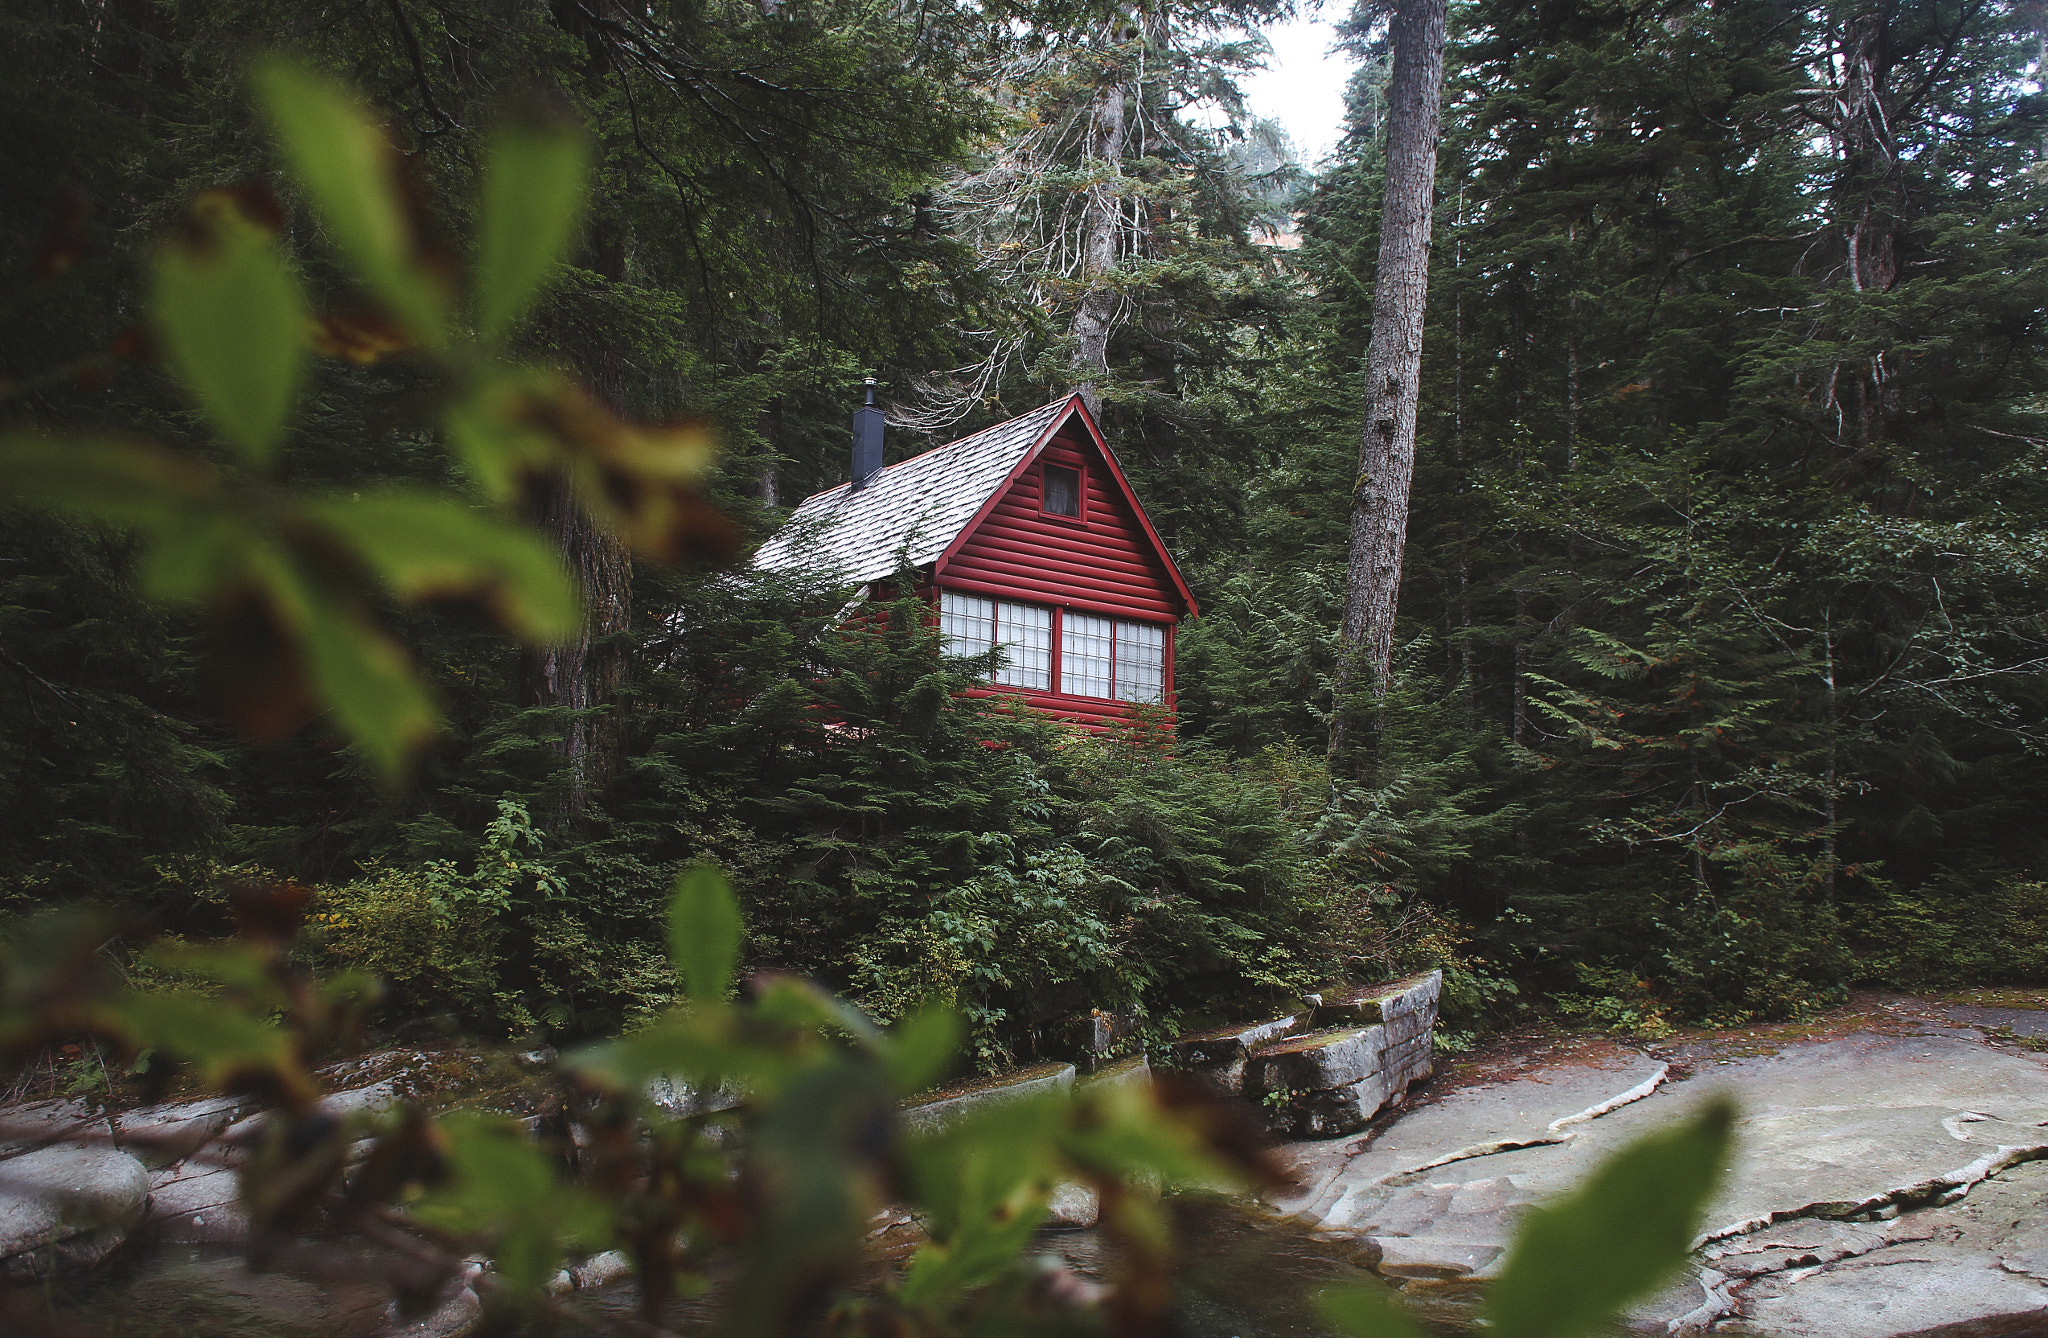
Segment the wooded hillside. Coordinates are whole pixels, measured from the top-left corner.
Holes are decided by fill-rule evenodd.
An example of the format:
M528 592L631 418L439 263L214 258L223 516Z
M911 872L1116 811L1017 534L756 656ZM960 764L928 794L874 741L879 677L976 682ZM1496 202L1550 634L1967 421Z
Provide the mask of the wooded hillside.
M318 722L267 746L236 734L198 666L233 662L234 628L136 594L128 537L17 508L0 521L0 911L92 900L131 914L137 935L222 933L225 880L254 866L317 888L315 965L373 967L394 983L389 1024L577 1036L614 1030L679 994L659 923L678 868L716 861L747 903L747 963L813 973L886 1019L936 995L969 1012L984 1062L1028 1057L1038 1029L1088 1006L1132 1008L1156 1024L1358 970L1444 964L1451 1025L1544 997L1618 1027L1797 1015L1862 980L1928 985L2035 977L2048 968L2048 328L2048 105L2040 8L2011 2L1452 5L1414 476L1391 689L1381 704L1335 699L1383 178L1385 16L1363 4L1343 29L1360 64L1339 154L1312 172L1236 99L1277 2L1154 7L709 1L633 9L583 0L137 6L50 0L0 15L17 76L0 84L1 421L130 431L213 451L142 335L143 261L202 189L247 184L274 193L323 321L324 352L281 465L291 484L455 483L432 424L447 385L379 336L278 170L243 85L252 43L296 52L364 90L400 137L427 199L467 200L486 134L507 115L575 119L594 137L598 187L575 259L520 340L625 418L710 421L724 445L711 498L752 544L805 495L843 479L856 386L874 373L892 400L892 461L1082 388L1205 612L1179 632L1178 720L1095 741L956 692L989 666L949 659L912 604L884 608L857 637L829 632L846 594L704 561L644 562L544 488L524 508L584 588L582 636L522 652L471 609L390 610L438 697L448 728L398 789ZM453 239L472 227L452 203L434 224Z

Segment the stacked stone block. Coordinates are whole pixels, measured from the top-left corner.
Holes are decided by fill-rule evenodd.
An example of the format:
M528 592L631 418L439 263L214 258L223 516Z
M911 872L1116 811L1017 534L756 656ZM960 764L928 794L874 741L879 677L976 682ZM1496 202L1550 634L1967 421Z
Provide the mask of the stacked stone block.
M1329 1138L1360 1128L1391 1096L1390 1077L1385 1067L1385 1028L1375 1027L1324 1030L1289 1038L1258 1050L1248 1062L1244 1095L1259 1104L1272 1132L1300 1138Z
M1389 1074L1390 1090L1397 1094L1412 1082L1429 1077L1433 1071L1433 1031L1441 992L1442 974L1439 969L1381 985L1338 992L1320 1002L1312 1012L1311 1025L1317 1029L1346 1026L1379 1025L1384 1029L1384 1070Z
M1349 989L1313 999L1308 1012L1257 1024L1220 1027L1180 1038L1175 1047L1175 1064L1218 1095L1240 1095L1256 1103L1273 1133L1294 1138L1330 1138L1360 1129L1382 1107L1433 1071L1432 1037L1442 976L1434 971L1382 985Z
M1174 1066L1216 1096L1242 1096L1247 1066L1253 1052L1298 1030L1306 1015L1292 1015L1259 1023L1227 1025L1182 1036L1173 1045Z

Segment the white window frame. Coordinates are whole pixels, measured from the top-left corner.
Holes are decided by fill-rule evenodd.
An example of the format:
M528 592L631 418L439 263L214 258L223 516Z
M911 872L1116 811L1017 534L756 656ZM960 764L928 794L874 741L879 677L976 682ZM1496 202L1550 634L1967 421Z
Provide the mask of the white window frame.
M1059 638L1059 675L1056 680L1060 695L1108 701L1164 704L1167 695L1169 629L1168 625L1116 618L1078 610L1062 610ZM1068 668L1072 656L1068 634L1069 619L1086 619L1103 627L1104 633L1089 632L1108 641L1105 673L1096 680L1106 684L1108 692L1078 691L1071 684ZM1132 652L1149 649L1156 654L1146 696L1134 695L1138 688L1138 677L1123 672Z
M1044 666L1036 675L1009 656L990 685L1049 695L1134 704L1165 704L1170 684L1169 664L1172 624L1123 619L1083 610L1013 601L941 587L939 591L939 623L947 638L947 653L955 655L979 655L996 646L1031 644L1003 638L1006 625L1021 625L1035 631L1031 624L1043 618L1044 642L1032 647L1044 655ZM1078 618L1100 625L1107 645L1104 674L1096 680L1106 684L1108 692L1079 691L1070 685L1077 676L1068 670L1072 654L1068 623ZM961 637L950 628L967 619L989 628L990 639ZM1130 675L1124 671L1131 658L1150 650L1150 674Z
M980 655L993 648L1017 648L1026 654L1007 654L991 681L992 685L1052 694L1056 680L1057 611L1049 607L942 589L939 599L941 628L947 636L949 655ZM985 620L990 632L988 639L962 637L947 629L948 621L969 620L979 623ZM1005 637L1006 628L1022 629L1022 638ZM1030 663L1033 651L1042 660L1037 666ZM980 607L970 609L957 606L971 603ZM949 601L959 602L949 609Z

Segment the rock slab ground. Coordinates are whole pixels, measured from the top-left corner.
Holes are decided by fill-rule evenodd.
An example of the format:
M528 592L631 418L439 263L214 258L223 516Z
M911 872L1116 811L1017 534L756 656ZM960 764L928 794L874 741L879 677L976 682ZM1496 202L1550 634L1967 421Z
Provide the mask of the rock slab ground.
M1987 1044L1981 1032L1933 1016L1753 1050L1634 1055L1536 1065L1505 1080L1462 1088L1410 1111L1374 1136L1293 1145L1305 1189L1275 1205L1330 1231L1365 1239L1385 1275L1417 1285L1490 1275L1525 1209L1572 1186L1621 1144L1690 1110L1710 1092L1727 1092L1741 1104L1738 1165L1715 1206L1694 1275L1631 1317L1640 1333L1769 1333L1784 1338L1975 1338L2048 1333L2048 1159L2048 1064L2032 1053Z
M0 1162L0 1271L16 1279L39 1278L92 1265L123 1243L144 1214L149 1188L147 1170L137 1158L105 1145L60 1144L24 1152Z

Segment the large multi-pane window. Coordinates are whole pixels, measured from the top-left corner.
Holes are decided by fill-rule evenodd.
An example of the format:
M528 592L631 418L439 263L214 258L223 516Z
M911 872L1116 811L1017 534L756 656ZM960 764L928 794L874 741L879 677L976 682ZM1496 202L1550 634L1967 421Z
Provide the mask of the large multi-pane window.
M1135 702L1157 702L1163 698L1165 633L1160 626L1068 612L1062 617L1061 691L1067 694L1111 698Z
M948 653L959 655L979 655L999 645L1004 652L1004 663L993 680L999 684L1042 691L1051 691L1051 610L1044 607L985 599L944 590L941 595L941 629L947 640Z
M1156 703L1163 699L1165 632L1159 625L1120 620L1068 611L1061 614L1059 691L1063 694ZM993 680L1000 685L1052 692L1053 609L984 598L942 590L940 602L941 627L950 654L975 656L1000 645L1005 653L1005 664Z

